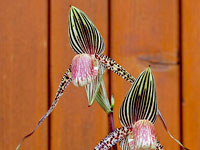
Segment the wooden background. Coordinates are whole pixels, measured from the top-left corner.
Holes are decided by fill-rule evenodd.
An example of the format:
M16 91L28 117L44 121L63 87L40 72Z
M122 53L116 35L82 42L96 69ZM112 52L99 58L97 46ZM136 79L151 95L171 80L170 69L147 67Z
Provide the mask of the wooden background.
M170 132L192 150L197 150L200 146L200 91L200 69L199 65L200 61L200 0L132 0L114 0L110 1L104 0L99 1L93 0L84 1L78 0L14 0L0 0L0 7L0 104L0 150L14 150L21 138L32 130L47 110L53 99L62 76L71 63L74 54L69 45L68 34L67 28L68 24L67 18L70 4L83 10L95 24L104 38L106 49L105 53L114 59L136 77L150 64L155 76L157 91L157 96L159 107L167 123ZM84 88L76 88L71 84L66 90L59 103L53 113L39 128L34 135L27 139L22 145L22 149L27 150L86 150L91 149L106 135L108 131L106 114L100 108L96 103L90 108L87 107L87 100ZM120 127L118 116L118 111L122 101L131 85L113 73L108 72L105 79L110 85L110 94L114 94L115 100L114 117L116 127ZM165 131L159 119L156 124L157 137L164 146L165 150L178 150L180 148L168 135Z

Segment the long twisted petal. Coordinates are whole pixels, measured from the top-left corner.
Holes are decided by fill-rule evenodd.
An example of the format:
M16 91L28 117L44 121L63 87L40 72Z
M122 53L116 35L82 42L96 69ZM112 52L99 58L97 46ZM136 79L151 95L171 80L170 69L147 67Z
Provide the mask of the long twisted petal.
M117 143L118 142L122 140L131 132L131 128L122 127L120 128L119 128L115 130L112 132L102 140L98 143L98 145L93 149L96 150L107 150Z
M79 9L73 6L71 6L69 13L69 26L68 24L69 36L70 44L75 53L80 54L84 53L91 54L100 54L104 52L105 47L103 39L99 32L95 26L92 22L87 16L86 14Z
M104 54L98 55L96 53L95 58L98 59L100 64L106 68L112 71L120 76L124 79L132 83L135 81L135 78L132 76L123 68L118 64L117 64L115 60L112 59L107 56L103 55Z
M165 129L171 138L176 142L184 149L189 150L188 148L184 147L185 146L181 143L179 142L181 141L179 141L171 135L171 134L168 129L164 119L160 111L158 109L158 115L160 118L163 124Z
M59 99L63 93L65 89L69 84L72 80L71 79L71 65L70 67L66 72L63 77L61 81L58 89L54 100L51 106L47 112L39 121L37 125L33 130L33 131L24 137L19 144L16 149L18 150L20 147L22 142L28 137L32 135L41 124L51 113L55 107L59 100Z
M120 108L119 116L120 122L122 125L128 127L132 125L138 120L147 120L153 123L154 124L156 120L157 113L158 107L157 109L156 93L155 84L154 80L153 75L150 68L147 68L146 70L139 75L133 84L131 88L125 98Z

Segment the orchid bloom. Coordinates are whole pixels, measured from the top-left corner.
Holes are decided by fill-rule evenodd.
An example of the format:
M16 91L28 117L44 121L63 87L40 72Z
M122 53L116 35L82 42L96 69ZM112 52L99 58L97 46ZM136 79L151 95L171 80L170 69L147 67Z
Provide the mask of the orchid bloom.
M43 121L48 117L55 107L59 100L65 89L71 81L75 86L85 86L90 105L92 104L95 98L95 93L99 89L97 85L102 86L102 83L98 84L101 80L101 76L102 76L106 68L110 70L132 83L136 80L124 69L112 59L107 56L103 55L105 47L103 39L99 32L95 26L90 19L86 16L84 12L72 6L71 5L69 13L68 29L70 45L74 52L76 53L69 68L64 75L61 81L59 86L54 100L52 104L47 112L40 120L37 125L31 133L24 137L20 143L24 141L23 140L33 134ZM17 150L20 146L19 143Z
M119 119L122 127L116 129L103 139L94 149L97 150L107 150L120 141L120 145L123 150L163 150L163 146L160 144L156 138L156 132L154 126L158 115L162 116L158 109L156 97L156 93L155 84L154 78L150 68L148 68L138 76L129 91L121 105L119 115ZM172 137L166 127L165 123L163 122L167 131L174 140L178 143L184 148L186 149L179 141ZM161 121L164 121L163 117Z
M106 68L110 70L132 83L133 83L135 79L124 69L112 59L107 56L103 55L103 54L105 47L103 39L99 32L95 26L87 16L80 10L72 6L71 6L69 14L69 36L70 44L72 48L76 54L72 61L71 72L71 77L72 81L75 86L85 86L90 106L93 103L95 90L99 88L97 86L100 81L100 77L104 72Z

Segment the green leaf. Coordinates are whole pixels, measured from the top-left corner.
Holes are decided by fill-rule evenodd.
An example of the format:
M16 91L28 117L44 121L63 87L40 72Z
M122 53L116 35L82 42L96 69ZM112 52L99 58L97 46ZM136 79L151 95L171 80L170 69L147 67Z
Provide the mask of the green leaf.
M96 100L103 110L107 113L113 112L112 111L112 109L109 102L106 91L104 83L104 82L102 79L100 87L96 95Z
M115 102L114 97L112 94L111 99L111 109L113 110Z

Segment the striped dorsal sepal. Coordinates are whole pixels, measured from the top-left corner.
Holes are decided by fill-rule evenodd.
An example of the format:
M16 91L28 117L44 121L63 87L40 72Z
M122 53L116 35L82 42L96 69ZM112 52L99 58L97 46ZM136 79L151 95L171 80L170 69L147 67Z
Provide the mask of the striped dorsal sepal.
M154 124L156 120L158 108L157 109L156 92L154 78L150 68L148 68L138 76L130 89L123 102L120 108L119 116L120 122L122 125L127 127L132 126L139 120L147 120Z
M40 119L36 127L34 128L32 132L27 135L22 139L20 143L17 147L16 149L19 149L23 141L34 133L36 130L48 116L49 116L56 106L57 102L58 104L59 99L62 95L65 89L69 84L72 81L71 76L71 65L64 75L59 85L55 98L49 109L45 115Z
M115 60L112 59L107 56L103 55L104 54L98 55L97 54L95 55L96 59L98 59L100 64L104 67L112 71L120 76L124 79L132 83L135 81L135 78L128 73L123 67L118 64L117 64Z
M93 149L96 150L107 150L111 148L113 146L118 142L119 142L125 138L131 131L131 128L122 127L117 129L116 129L107 136L102 140L98 143L98 145Z
M69 20L68 24L69 38L70 44L72 48L76 54L81 54L85 53L90 54L99 54L103 53L105 48L104 41L101 35L95 26L92 22L87 16L84 12L77 8L73 6L70 7L69 16Z

